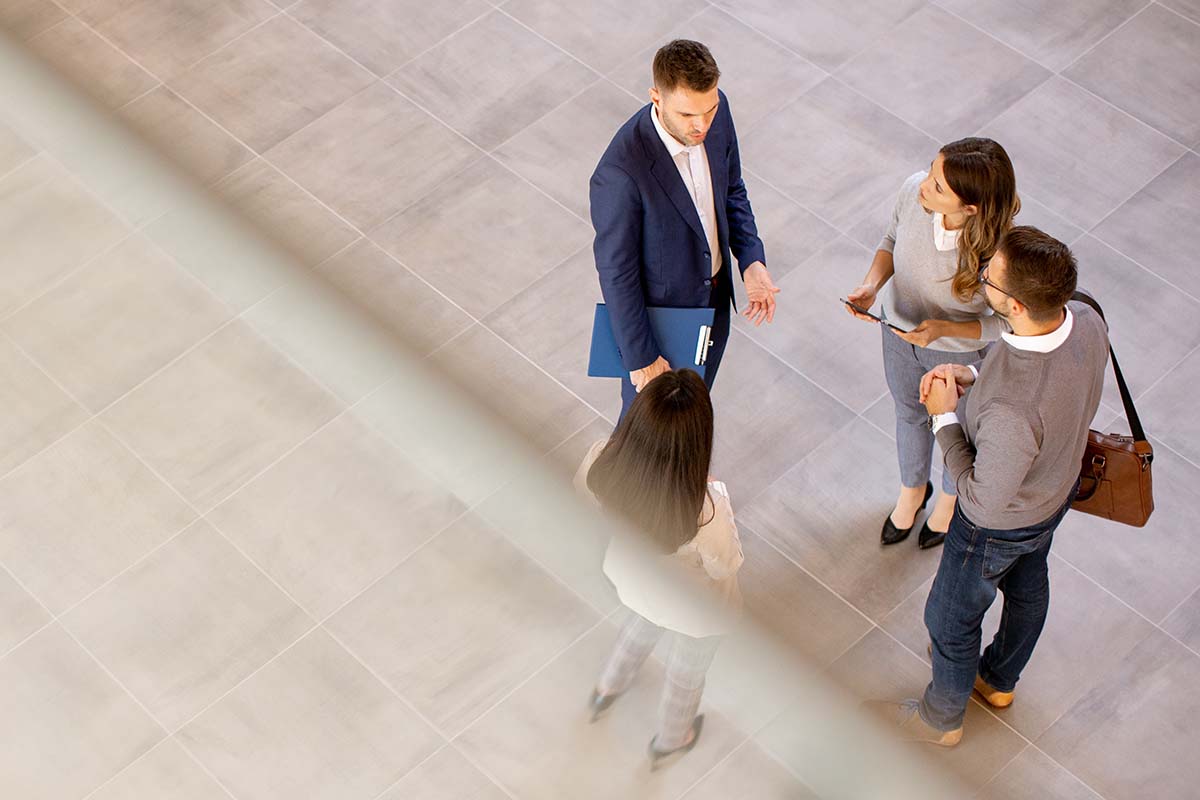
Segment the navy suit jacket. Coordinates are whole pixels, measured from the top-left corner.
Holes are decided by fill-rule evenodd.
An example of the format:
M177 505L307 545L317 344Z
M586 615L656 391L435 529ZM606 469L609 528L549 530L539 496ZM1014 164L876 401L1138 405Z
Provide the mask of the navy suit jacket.
M649 324L646 306L703 307L710 305L712 253L690 194L653 123L649 103L619 128L590 179L591 218L595 229L594 253L600 284L624 366L631 371L645 367L661 355ZM766 261L741 173L738 142L725 93L719 92L719 108L704 142L709 164L723 268L717 279L728 282L728 298L733 298L731 249L742 271L756 261Z

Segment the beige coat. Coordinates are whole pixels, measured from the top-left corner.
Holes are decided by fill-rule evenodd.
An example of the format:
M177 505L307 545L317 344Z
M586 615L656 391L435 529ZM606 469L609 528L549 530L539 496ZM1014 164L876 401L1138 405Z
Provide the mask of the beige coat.
M744 559L727 490L723 482L713 481L708 484L709 490L694 538L671 555L656 556L642 543L618 535L609 543L604 562L604 572L615 587L622 603L654 624L697 638L727 633L736 620L742 601L736 574ZM598 502L586 486L587 473L607 442L599 441L592 446L575 476L575 488L598 507ZM671 573L683 579L677 582L665 576Z

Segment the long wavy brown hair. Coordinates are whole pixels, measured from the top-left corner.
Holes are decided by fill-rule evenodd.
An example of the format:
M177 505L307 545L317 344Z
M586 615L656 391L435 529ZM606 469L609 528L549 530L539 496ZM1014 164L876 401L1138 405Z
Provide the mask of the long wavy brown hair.
M662 374L649 382L638 395L587 474L587 485L605 510L614 512L642 531L665 554L673 553L697 534L707 492L707 481L713 445L713 411L708 389L695 370L679 369Z
M981 291L980 271L984 262L993 255L1020 208L1013 166L1007 153L1001 145L989 138L969 137L946 144L939 152L943 157L943 171L950 188L963 204L977 206L978 212L967 217L959 233L957 249L957 270L951 281L955 297L965 302Z

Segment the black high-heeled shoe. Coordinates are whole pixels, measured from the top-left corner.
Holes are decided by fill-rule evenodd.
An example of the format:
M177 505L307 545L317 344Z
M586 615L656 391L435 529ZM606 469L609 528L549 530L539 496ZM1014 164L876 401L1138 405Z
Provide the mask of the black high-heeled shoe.
M651 771L656 771L669 757L682 755L693 749L699 739L703 727L704 715L700 714L695 719L691 727L693 735L690 741L686 744L673 749L664 751L657 749L656 745L657 737L652 738L648 749Z
M885 519L881 532L881 544L886 546L898 543L906 539L910 534L912 529L915 525L915 519L913 525L903 529L897 528L891 520L890 513ZM933 487L931 482L927 482L926 490L924 499L918 511L923 510L929 501L933 493Z
M943 532L935 531L929 527L928 521L926 521L919 533L918 542L919 549L930 549L941 545L944 541L948 532Z

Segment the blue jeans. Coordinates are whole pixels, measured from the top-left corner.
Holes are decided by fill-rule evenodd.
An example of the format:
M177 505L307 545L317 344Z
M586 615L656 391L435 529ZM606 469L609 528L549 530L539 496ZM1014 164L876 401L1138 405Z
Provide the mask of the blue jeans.
M942 351L911 345L899 337L886 325L881 324L884 368L886 380L894 401L896 424L896 441L901 482L903 486L911 488L924 488L931 474L934 437L927 424L928 414L919 397L921 379L930 370L944 363L978 365L986 354L986 348L977 351L957 352ZM943 471L942 489L945 494L957 495L957 489L947 471Z
M926 689L919 708L923 721L943 732L961 727L977 672L991 688L1011 693L1031 656L1044 625L1049 603L1048 556L1053 534L1070 507L1077 485L1061 508L1050 519L1025 529L995 530L976 526L957 508L950 526L938 570L925 607L925 622L931 639L933 679ZM1000 590L1005 595L1000 625L992 642L980 657L983 618Z

